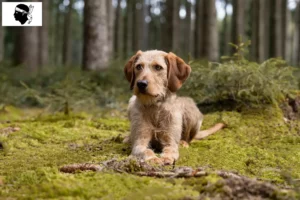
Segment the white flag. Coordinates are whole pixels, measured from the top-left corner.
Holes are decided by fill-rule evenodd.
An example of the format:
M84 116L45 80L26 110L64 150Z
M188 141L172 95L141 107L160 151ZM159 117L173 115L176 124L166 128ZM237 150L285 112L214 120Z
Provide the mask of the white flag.
M2 26L42 26L42 2L2 2Z

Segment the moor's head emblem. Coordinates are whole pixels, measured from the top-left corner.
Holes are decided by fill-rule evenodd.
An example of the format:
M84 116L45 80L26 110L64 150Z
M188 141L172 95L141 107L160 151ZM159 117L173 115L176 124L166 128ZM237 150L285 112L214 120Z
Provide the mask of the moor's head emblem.
M28 6L24 4L18 4L15 9L15 13L14 14L15 20L20 22L22 25L26 23L28 20L28 24L30 24L32 20L32 16L31 14L33 10L34 7L31 4L28 8Z

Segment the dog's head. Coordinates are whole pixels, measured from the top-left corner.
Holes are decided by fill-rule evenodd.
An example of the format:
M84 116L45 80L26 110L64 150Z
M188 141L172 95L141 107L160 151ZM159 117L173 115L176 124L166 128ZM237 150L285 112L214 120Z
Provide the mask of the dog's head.
M130 59L125 66L124 71L127 79L130 83L130 88L133 89L134 93L139 99L143 104L152 104L164 98L168 92L175 92L181 87L183 83L188 77L191 71L190 66L186 64L183 60L174 54L170 52L170 54L162 51L152 50L144 52L139 51L133 56Z

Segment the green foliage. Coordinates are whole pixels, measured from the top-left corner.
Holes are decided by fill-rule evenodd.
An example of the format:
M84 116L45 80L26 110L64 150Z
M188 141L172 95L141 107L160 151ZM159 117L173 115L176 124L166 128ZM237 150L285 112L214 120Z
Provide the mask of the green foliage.
M245 59L244 55L250 42L233 45L237 51L230 57L222 57L222 63L203 63L196 61L191 61L192 73L190 79L183 90L186 90L198 103L209 103L232 102L237 105L242 106L246 105L253 106L264 104L276 103L282 101L287 95L291 95L293 90L297 89L297 82L293 73L295 69L287 65L286 61L279 58L272 58L260 64L255 62L251 62Z
M0 67L1 76L0 77L0 96L5 97L0 99L0 104L4 105L29 106L42 107L47 108L48 111L61 111L68 115L71 110L80 111L96 111L95 108L100 108L114 109L118 108L123 109L123 104L127 103L130 93L128 86L124 77L122 67L123 65L121 61L114 61L108 70L99 72L91 72L83 71L79 68L75 67L69 68L65 67L57 68L46 68L40 71L37 77L33 77L23 76L24 73L21 68L10 68L9 71L7 66Z

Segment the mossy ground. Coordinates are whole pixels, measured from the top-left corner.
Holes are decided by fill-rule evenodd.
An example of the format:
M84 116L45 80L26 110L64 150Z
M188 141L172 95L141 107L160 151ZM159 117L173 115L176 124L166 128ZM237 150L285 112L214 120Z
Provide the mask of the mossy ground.
M8 135L0 134L0 198L33 199L47 199L51 198L66 199L141 199L145 197L149 199L180 199L185 197L198 198L200 189L195 183L189 184L183 179L170 180L136 176L128 174L120 174L113 172L85 172L73 174L67 174L59 172L58 167L67 164L88 162L95 163L114 158L121 159L125 158L129 155L130 151L127 145L120 142L118 135L125 136L129 131L129 121L120 118L108 119L94 118L86 114L74 114L67 116L60 114L45 116L36 116L37 110L21 110L10 107L0 114L0 130L7 127L17 127L21 129ZM246 176L253 177L296 188L293 181L300 178L300 135L298 122L289 123L283 122L283 117L278 109L266 108L266 109L238 112L214 112L205 116L203 128L208 127L219 121L224 121L228 126L216 134L200 141L193 142L188 149L180 148L180 158L175 165L182 166L207 166L212 169L234 171ZM213 176L212 182L216 181Z

